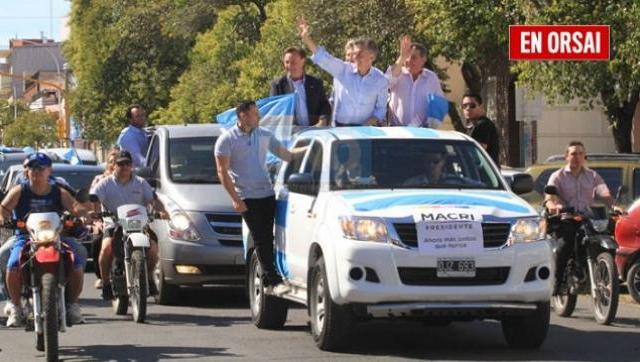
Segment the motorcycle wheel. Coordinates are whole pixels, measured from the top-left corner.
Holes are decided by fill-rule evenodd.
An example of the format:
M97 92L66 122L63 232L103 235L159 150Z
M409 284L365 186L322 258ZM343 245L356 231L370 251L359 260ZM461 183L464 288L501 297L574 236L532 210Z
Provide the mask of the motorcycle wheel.
M133 318L136 323L143 323L146 317L147 297L147 272L146 261L141 250L134 250L131 255L130 265L132 282L132 287L130 293L130 297L131 301Z
M626 282L627 287L629 294L634 300L636 303L640 303L640 261L636 261L631 267L627 273Z
M595 284L595 298L593 299L594 311L594 315L595 319L598 324L607 325L611 323L615 317L617 310L619 298L619 281L613 257L609 252L603 252L597 256L594 274L594 280L591 282Z
M44 273L41 278L41 284L42 290L41 294L43 313L43 321L44 345L46 360L49 361L58 361L58 319L57 294L58 290L56 281L54 275L50 273Z
M113 309L117 316L118 315L126 315L128 310L129 301L129 297L126 295L121 295L123 296L118 296L113 299L112 301L112 305Z
M264 329L279 329L283 327L286 321L288 310L288 306L287 301L272 295L266 295L262 282L262 270L255 250L251 257L249 266L248 283L247 282L252 321L257 328Z

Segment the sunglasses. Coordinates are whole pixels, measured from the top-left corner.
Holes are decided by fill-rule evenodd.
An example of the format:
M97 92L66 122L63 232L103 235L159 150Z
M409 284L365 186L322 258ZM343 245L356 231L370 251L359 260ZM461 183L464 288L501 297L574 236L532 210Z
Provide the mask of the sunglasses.
M124 161L120 162L116 162L116 165L121 166L131 166L132 164L132 162L130 161Z
M425 162L427 164L433 164L431 165L437 164L443 160L440 158L436 158L434 159L426 159Z
M463 109L468 109L466 108L473 109L474 109L478 106L474 103L463 103L462 106Z

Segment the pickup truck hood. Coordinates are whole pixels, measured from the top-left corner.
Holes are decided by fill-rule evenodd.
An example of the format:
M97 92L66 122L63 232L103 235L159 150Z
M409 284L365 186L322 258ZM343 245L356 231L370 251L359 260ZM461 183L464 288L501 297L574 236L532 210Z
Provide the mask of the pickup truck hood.
M520 217L537 215L536 211L527 203L515 195L507 191L491 190L443 190L411 189L409 190L369 190L347 191L337 194L338 201L348 210L351 215L361 215L400 219L405 219L420 213L430 212L436 215L456 209L466 209L482 217L484 221L498 221L513 220Z

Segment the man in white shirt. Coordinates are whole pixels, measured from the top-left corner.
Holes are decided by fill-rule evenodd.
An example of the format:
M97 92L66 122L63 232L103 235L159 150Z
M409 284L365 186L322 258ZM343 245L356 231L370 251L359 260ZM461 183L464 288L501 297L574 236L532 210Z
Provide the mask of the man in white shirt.
M426 48L422 45L417 43L412 43L410 37L404 36L400 43L400 54L395 63L388 68L386 75L389 80L390 96L389 106L390 110L390 125L395 126L408 126L438 128L442 121L434 118L428 118L428 99L430 95L444 96L439 79L435 73L424 68L427 58Z

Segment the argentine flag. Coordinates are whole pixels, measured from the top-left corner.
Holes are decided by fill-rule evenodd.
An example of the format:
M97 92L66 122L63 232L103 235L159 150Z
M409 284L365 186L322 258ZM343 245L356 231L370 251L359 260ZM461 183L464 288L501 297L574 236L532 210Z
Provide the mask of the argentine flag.
M293 126L295 107L295 94L291 93L285 95L275 96L261 99L256 101L260 116L259 126L270 130L283 145L288 148L291 143L293 136ZM215 116L216 121L225 128L229 128L233 126L237 123L237 118L235 108L233 108ZM270 164L277 160L274 155L269 154L267 158L267 163Z
M65 160L69 161L69 163L73 165L77 165L82 164L82 162L75 148L73 147L71 148L70 148L64 152L63 157Z
M441 95L432 93L427 95L427 120L428 124L435 124L440 125L448 113L449 109L449 104L448 99Z

